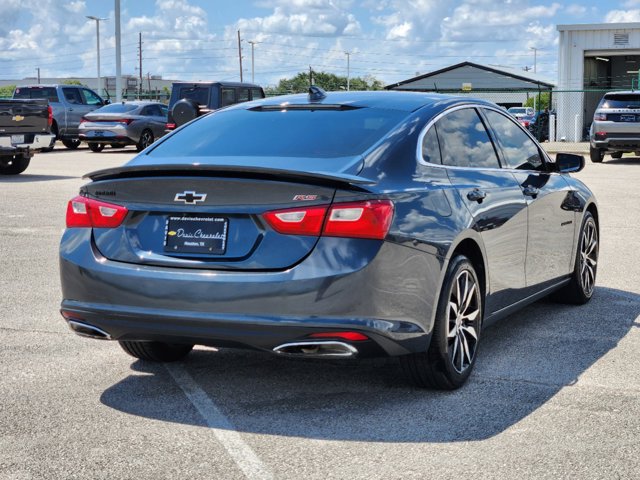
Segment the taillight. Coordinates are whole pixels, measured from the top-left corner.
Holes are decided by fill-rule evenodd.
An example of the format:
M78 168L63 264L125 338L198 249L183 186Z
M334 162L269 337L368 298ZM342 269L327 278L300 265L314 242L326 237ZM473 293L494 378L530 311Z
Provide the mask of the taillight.
M607 119L607 115L604 113L595 113L594 116L593 120L596 121L606 121Z
M176 124L174 123L167 123L166 122L165 127L168 130L172 130L176 129Z
M53 113L51 105L48 105L47 110L48 108L48 117L47 121L49 129L53 124Z
M133 119L117 119L113 120L110 120L116 123L120 123L128 125L132 123L133 121Z
M388 200L373 200L369 201L334 204L331 207L322 234L326 236L379 239L384 239L386 236L390 227L394 211L394 207L392 202Z
M128 212L127 208L123 206L108 203L80 196L78 196L69 201L67 208L66 219L66 226L69 228L75 227L96 228L113 228L118 227L122 223Z
M84 117L82 117L79 123L81 124L89 122L89 120Z
M263 216L269 225L276 231L283 234L317 236L321 235L334 237L384 239L390 227L394 211L393 203L388 200L373 200L369 201L342 203L329 206L317 206L266 212Z
M319 236L321 231L327 208L326 206L316 206L307 208L291 209L268 212L263 215L265 219L273 229L279 233L285 234L298 235Z
M606 139L607 135L607 132L595 132L595 138L599 140L603 140Z

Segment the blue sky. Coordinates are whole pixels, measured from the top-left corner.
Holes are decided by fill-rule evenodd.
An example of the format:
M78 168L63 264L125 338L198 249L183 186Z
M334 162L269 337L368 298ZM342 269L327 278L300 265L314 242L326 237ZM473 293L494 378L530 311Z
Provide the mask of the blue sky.
M554 82L557 77L557 24L620 22L640 22L640 0L600 1L588 0L574 3L484 0L461 0L446 2L435 0L240 0L223 1L185 0L121 0L122 50L122 73L138 75L137 33L143 34L143 72L172 79L211 80L239 80L237 30L241 31L245 80L251 79L251 41L255 42L255 81L265 86L276 84L279 78L290 77L309 68L346 75L348 51L352 76L373 76L388 84L467 60L516 68L533 67L536 48L538 74ZM42 77L88 77L96 74L95 22L85 19L86 14L108 18L101 25L102 75L114 75L115 68L114 0L0 0L0 80L18 79L35 76L35 68L40 67Z

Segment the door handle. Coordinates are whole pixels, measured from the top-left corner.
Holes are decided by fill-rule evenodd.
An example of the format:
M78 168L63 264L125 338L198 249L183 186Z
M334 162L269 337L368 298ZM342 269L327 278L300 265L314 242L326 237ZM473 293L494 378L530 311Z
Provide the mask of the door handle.
M477 201L475 202L481 203L486 197L486 192L479 189L475 188L467 194L467 198L472 201Z
M523 191L524 195L533 197L535 198L539 193L539 189L530 185L529 185L525 187Z

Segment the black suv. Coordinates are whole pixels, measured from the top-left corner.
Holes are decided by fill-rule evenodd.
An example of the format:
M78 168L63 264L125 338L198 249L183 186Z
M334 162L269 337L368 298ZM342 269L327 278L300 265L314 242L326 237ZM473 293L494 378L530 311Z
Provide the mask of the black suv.
M167 130L172 130L200 116L222 107L265 97L262 87L254 84L231 82L173 82L172 91L169 103L169 112L166 126Z

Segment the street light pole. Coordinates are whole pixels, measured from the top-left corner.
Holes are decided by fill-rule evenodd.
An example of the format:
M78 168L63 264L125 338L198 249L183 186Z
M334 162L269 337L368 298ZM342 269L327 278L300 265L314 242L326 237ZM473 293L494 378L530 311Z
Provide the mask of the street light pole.
M534 73L538 72L537 71L537 52L538 48L534 47L530 47L534 52Z
M249 44L251 44L251 70L252 74L251 79L252 83L255 83L254 76L254 45L259 42L252 41L248 41Z
M350 89L350 58L351 52L345 52L345 54L347 57L347 91L351 90Z
M121 36L120 13L120 0L115 0L115 20L116 64L116 77L115 81L116 87L116 101L121 103L122 99L122 89L121 66Z
M99 18L95 16L87 16L85 17L96 22L96 27L97 63L97 91L99 95L101 95L102 85L101 75L100 68L100 21L106 20L106 18Z
M37 73L37 83L40 84L40 67L36 67Z

